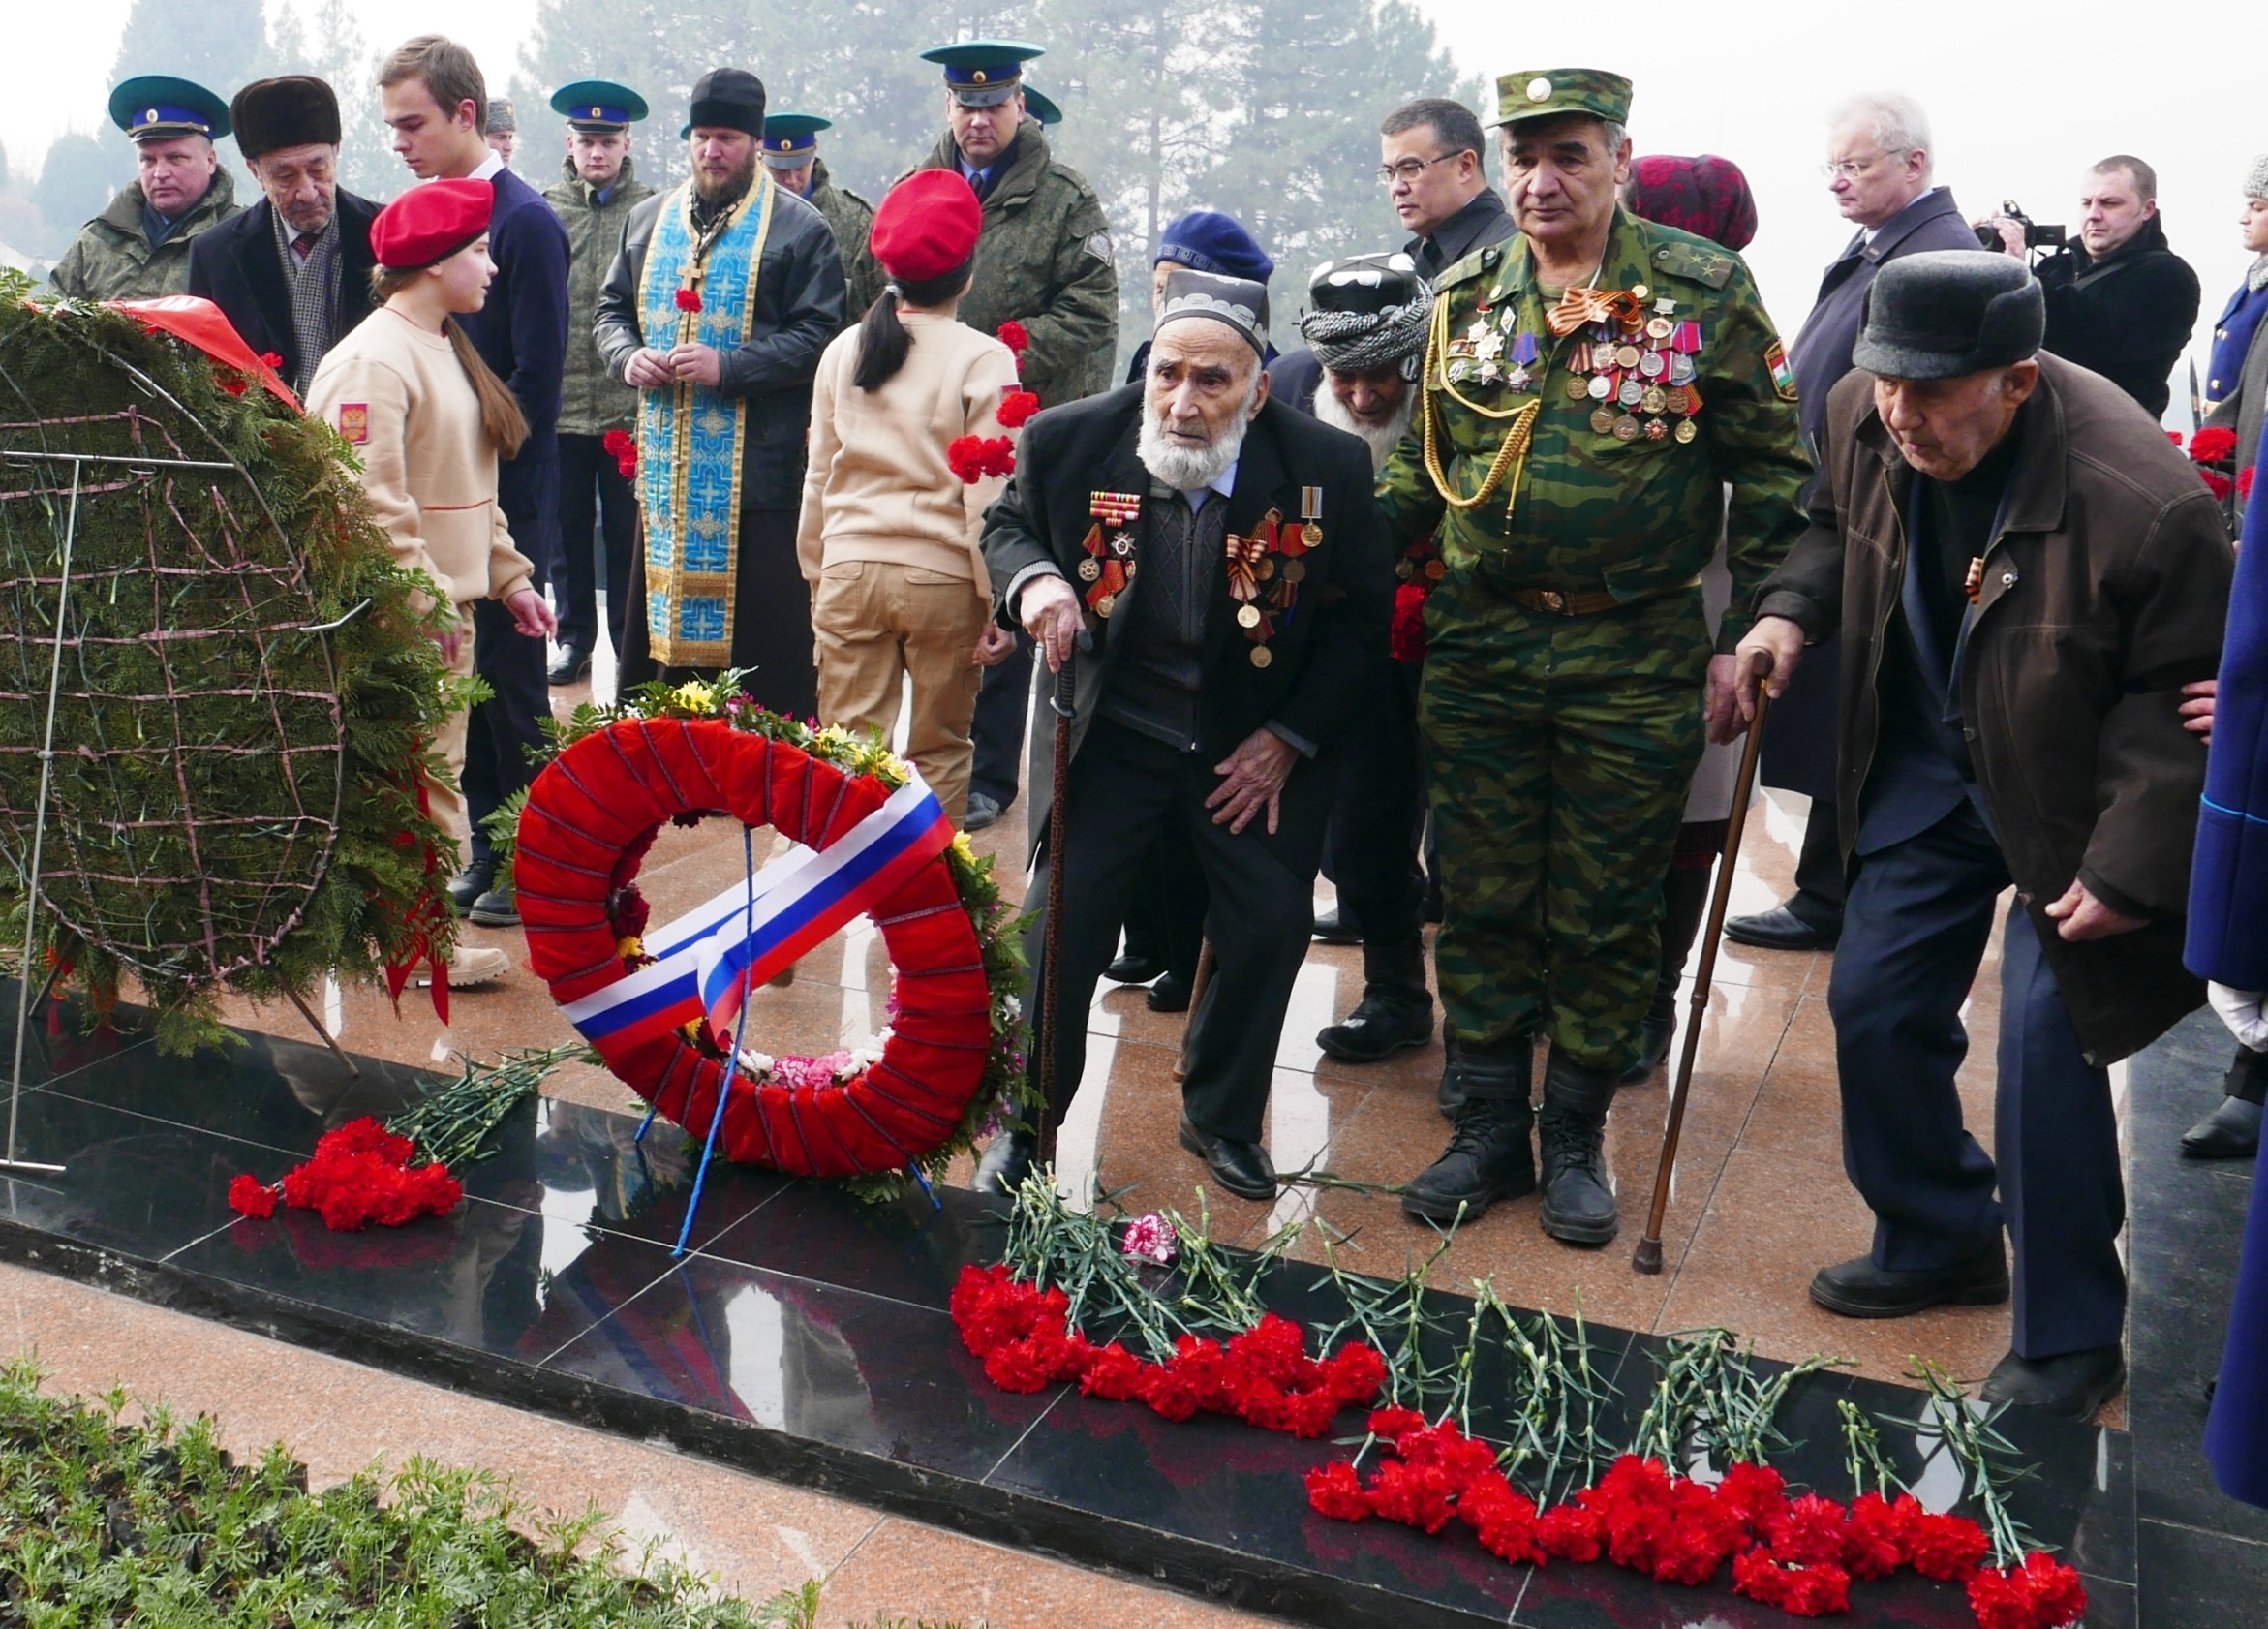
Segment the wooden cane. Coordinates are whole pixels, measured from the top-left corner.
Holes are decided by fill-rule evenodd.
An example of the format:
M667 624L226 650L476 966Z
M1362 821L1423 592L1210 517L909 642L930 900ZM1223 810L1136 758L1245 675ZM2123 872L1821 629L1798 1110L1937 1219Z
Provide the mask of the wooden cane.
M1702 952L1689 1007L1646 1229L1635 1251L1631 1266L1640 1275L1657 1276L1663 1272L1662 1233L1702 1020L1706 1012L1725 916L1755 780L1769 700L1760 681L1755 713L1743 749L1726 840L1703 934Z
M1040 1026L1042 1101L1038 1136L1038 1161L1053 1166L1060 1113L1057 1097L1057 1047L1064 870L1064 850L1067 827L1066 795L1073 728L1076 718L1074 667L1078 651L1070 651L1055 675L1050 704L1055 716L1053 758L1053 791L1048 829L1048 886L1047 918L1044 928ZM1089 636L1083 630L1079 638L1084 643Z
M1215 953L1209 938L1201 942L1201 950L1190 992L1189 1016L1185 1023L1183 1039L1171 1077L1178 1084L1185 1079L1188 1071L1190 1031L1206 991L1215 969Z

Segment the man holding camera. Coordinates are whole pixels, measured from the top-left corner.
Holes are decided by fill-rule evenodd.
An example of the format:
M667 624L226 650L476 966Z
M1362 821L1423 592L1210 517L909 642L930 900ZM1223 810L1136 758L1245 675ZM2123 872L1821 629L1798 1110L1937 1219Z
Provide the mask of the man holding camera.
M2035 269L2046 298L2045 350L2111 380L2155 417L2162 417L2170 397L2170 376L2193 330L2200 300L2199 281L2191 266L2171 251L2158 210L2156 170L2140 158L2122 154L2101 160L2082 180L2075 243L2066 242L2062 228L2038 226L2010 207L1977 224L1978 239L2023 261L2038 248L2054 249Z

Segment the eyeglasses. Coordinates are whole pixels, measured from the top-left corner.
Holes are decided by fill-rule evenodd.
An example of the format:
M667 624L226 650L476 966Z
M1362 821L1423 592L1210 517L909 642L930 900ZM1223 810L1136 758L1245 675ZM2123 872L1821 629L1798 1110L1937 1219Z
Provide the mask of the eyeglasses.
M1864 159L1827 162L1820 167L1821 173L1829 179L1855 179L1869 170L1885 158L1905 156L1900 153L1878 153Z
M1459 152L1451 152L1425 160L1410 158L1380 169L1375 172L1381 184L1391 186L1398 182L1415 185L1429 167L1459 157Z

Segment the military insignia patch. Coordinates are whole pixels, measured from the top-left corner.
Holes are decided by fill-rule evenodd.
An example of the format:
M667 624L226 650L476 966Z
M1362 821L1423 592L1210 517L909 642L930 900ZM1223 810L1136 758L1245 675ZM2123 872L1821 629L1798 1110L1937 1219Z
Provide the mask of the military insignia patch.
M1784 400L1793 402L1797 400L1796 382L1783 346L1776 340L1767 347L1764 359L1771 376L1776 393Z
M1107 230L1094 231L1085 240L1084 247L1088 253L1107 264L1113 261L1113 247L1111 235Z
M342 403L338 410L338 429L343 439L353 445L367 444L369 428L369 411L366 403Z

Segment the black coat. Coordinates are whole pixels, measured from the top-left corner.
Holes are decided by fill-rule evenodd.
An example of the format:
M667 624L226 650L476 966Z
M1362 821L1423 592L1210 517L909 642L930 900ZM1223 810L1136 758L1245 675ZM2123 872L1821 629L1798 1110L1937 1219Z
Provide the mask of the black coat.
M1207 676L1199 700L1199 747L1216 762L1271 722L1320 746L1328 746L1350 718L1386 644L1394 592L1390 543L1374 503L1371 456L1363 442L1270 399L1246 432L1225 520L1230 533L1245 537L1271 509L1295 525L1302 517L1302 487L1320 487L1323 544L1309 553L1296 611L1270 642L1271 665L1255 667L1222 572L1206 618ZM1142 387L1128 386L1042 413L1022 434L1016 476L987 514L983 546L996 595L1030 566L1052 562L1077 589L1096 491L1148 495L1152 480L1136 452L1143 404ZM1110 619L1088 618L1096 645L1076 660L1075 754L1118 654L1111 632L1126 625L1127 602L1143 582L1138 571ZM1036 727L1031 733L1029 829L1036 839L1047 830L1053 730ZM1013 607L1001 605L1001 619L1013 627Z
M299 378L300 359L289 288L279 257L272 205L264 197L257 205L198 235L190 250L189 293L215 302L254 353L282 355L279 373L288 384ZM334 205L341 229L338 338L354 327L377 306L369 279L376 261L370 246L370 228L382 206L340 188Z
M2041 262L2037 271L2046 297L2045 350L2111 380L2154 417L2162 417L2170 398L2170 376L2194 328L2200 303L2200 282L2191 267L2170 250L2161 221L2153 216L2130 243L2099 261L2075 245Z
M749 400L743 456L743 510L795 510L801 502L813 380L821 353L843 326L844 272L832 229L816 207L782 188L775 188L769 207L776 211L765 236L746 344L720 354L719 392ZM595 337L606 368L620 380L630 356L647 343L640 329L640 292L648 245L662 208L682 208L683 185L640 202L628 223L625 244L599 293Z

